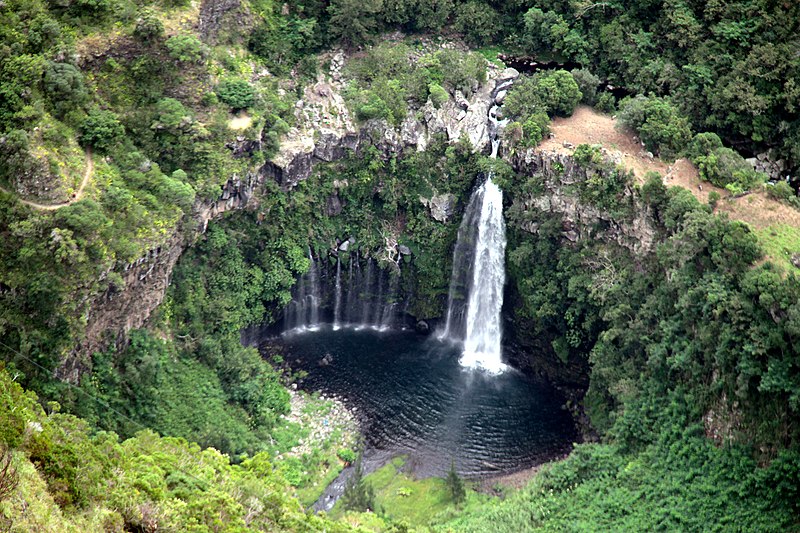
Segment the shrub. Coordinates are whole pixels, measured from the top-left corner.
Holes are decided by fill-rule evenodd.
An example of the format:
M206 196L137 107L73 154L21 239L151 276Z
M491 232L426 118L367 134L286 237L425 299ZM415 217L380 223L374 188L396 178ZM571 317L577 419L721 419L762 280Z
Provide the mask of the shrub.
M597 88L600 83L600 79L588 70L584 69L578 69L571 71L571 73L580 90L582 95L581 102L593 106L597 101Z
M355 462L357 458L357 454L352 450L348 448L344 448L337 451L337 455L339 459L340 459L347 464L351 464Z
M634 98L625 98L620 104L619 124L629 128L638 133L648 150L657 153L666 158L673 158L686 148L692 135L691 129L687 118L679 114L678 110L667 99L658 97L646 97L641 95Z
M205 50L203 44L195 35L189 34L180 34L169 38L165 44L172 58L185 63L197 63L201 61L205 54Z
M597 102L595 105L595 109L602 112L609 113L614 113L616 110L616 100L612 94L608 92L602 92L597 98Z
M544 104L549 115L570 116L582 97L581 91L572 75L568 72L564 70L556 70L542 76L538 82L538 93L541 100Z
M708 132L696 134L686 151L686 156L693 160L700 156L704 156L719 148L723 147L722 141L717 134Z
M721 198L720 194L716 191L710 191L708 197L708 205L713 209L715 209L718 203Z
M247 108L253 105L254 101L254 92L252 87L247 81L239 79L234 79L221 82L217 88L216 93L220 100L228 105L234 110L238 110Z
M117 115L110 111L93 109L80 126L80 137L81 143L95 148L101 151L107 151L124 135L125 131L123 126L119 121Z
M507 115L524 121L535 112L543 111L552 116L557 115L568 116L572 114L574 108L581 99L582 94L575 80L569 72L562 70L555 71L536 75L519 80L513 85L504 103L504 109Z
M704 155L700 155L691 159L698 167L701 178L717 186L726 188L735 194L749 190L766 180L766 175L757 172L746 162L742 156L732 149L725 147L718 147Z
M778 182L767 186L766 189L768 196L774 199L794 203L798 199L797 195L790 185L782 180Z
M441 85L431 82L428 87L429 94L431 101L436 108L441 107L449 99L449 95L445 89L441 87Z
M136 20L134 30L134 36L141 41L145 43L150 43L156 41L163 35L164 29L163 25L153 10L149 8L143 8L140 12Z

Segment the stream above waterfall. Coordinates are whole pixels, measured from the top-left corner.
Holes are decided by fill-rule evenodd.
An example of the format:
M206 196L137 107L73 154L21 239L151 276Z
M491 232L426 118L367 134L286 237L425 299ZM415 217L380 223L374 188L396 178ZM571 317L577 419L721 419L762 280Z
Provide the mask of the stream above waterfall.
M278 342L283 348L285 360L293 370L308 373L298 383L302 389L339 397L357 414L365 441L365 452L389 457L400 454L408 455L408 464L417 476L445 476L453 460L461 476L482 477L516 471L548 461L567 452L579 437L569 412L562 408L564 400L552 386L511 370L496 376L459 365L460 348L409 332L343 329L335 330L327 325L314 332L280 337Z

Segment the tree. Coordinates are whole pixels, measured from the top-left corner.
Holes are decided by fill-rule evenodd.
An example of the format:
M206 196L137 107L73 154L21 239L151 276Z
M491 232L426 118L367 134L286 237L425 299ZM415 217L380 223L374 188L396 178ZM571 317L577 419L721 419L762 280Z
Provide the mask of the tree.
M466 497L466 493L463 481L458 475L455 469L454 461L451 459L451 466L445 481L447 489L452 501L457 505L458 505L464 501Z
M371 484L367 483L363 478L362 457L360 454L354 466L353 475L347 480L342 498L343 505L346 510L360 511L360 512L373 510L375 508L374 501L374 490Z
M335 37L350 45L359 45L367 42L371 34L377 30L379 23L378 16L383 7L383 0L332 0L328 8L328 12L330 16L330 25L331 31Z
M244 109L253 105L254 101L254 92L252 87L247 81L239 79L222 81L217 88L216 92L220 100L229 105L234 110Z
M476 46L483 46L492 42L501 28L500 20L498 14L492 7L483 2L472 1L459 5L456 11L454 26L457 31L463 34L466 42L471 45Z
M105 110L93 109L80 126L80 137L81 143L95 148L101 151L107 151L124 135L125 131L123 126L113 112Z

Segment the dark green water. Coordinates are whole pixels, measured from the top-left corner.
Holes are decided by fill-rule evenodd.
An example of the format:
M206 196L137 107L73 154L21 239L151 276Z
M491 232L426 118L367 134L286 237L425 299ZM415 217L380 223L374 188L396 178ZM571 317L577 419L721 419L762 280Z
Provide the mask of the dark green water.
M568 452L578 435L568 412L562 408L563 398L546 383L532 380L513 370L491 376L459 365L460 348L408 332L385 332L344 330L334 331L324 327L320 331L284 336L282 340L288 362L294 370L305 370L309 375L300 382L301 388L339 396L359 414L368 452L403 453L409 455L409 464L417 475L445 475L453 459L460 474L476 477L515 471L541 463ZM331 364L319 364L327 355Z

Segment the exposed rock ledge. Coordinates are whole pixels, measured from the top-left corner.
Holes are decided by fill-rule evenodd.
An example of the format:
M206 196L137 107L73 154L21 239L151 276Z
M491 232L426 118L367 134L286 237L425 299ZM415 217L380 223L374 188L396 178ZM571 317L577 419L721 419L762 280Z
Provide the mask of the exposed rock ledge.
M297 124L282 141L280 151L273 160L243 177L233 177L224 186L220 198L212 202L198 202L190 223L179 228L159 247L150 251L133 263L117 266L116 270L123 276L124 288L113 287L91 299L85 318L86 329L82 340L56 371L58 379L76 383L83 372L91 368L90 355L96 351L126 342L129 331L145 326L151 314L163 300L170 282L173 269L183 251L205 230L209 221L228 211L245 208L257 201L258 191L267 179L274 179L287 189L309 177L316 163L340 160L352 151L357 152L373 144L387 157L401 154L408 149L424 150L434 135L443 134L453 143L466 134L476 150L486 150L489 143L487 116L501 82L516 78L519 74L513 69L500 70L489 64L486 82L475 89L470 100L458 93L437 110L429 101L418 113L411 114L397 130L384 121L370 121L357 129L340 94L343 86L337 75L322 77L313 85L305 89L304 99L297 102L295 109ZM338 53L332 62L334 68L344 60Z
M572 155L552 151L531 149L514 155L511 162L517 171L527 175L541 175L544 190L542 194L525 196L516 199L523 209L558 214L562 217L563 237L572 242L599 238L619 244L637 254L645 254L652 250L656 236L656 230L647 207L641 203L631 187L627 187L624 194L631 207L631 217L623 218L581 201L574 189L574 184L587 180L595 170L585 168L577 164ZM521 229L534 234L538 232L537 222L526 222Z
M350 151L358 153L362 148L371 145L376 147L386 156L398 155L407 150L424 151L434 136L443 135L452 143L466 136L477 151L486 151L489 145L488 112L495 100L496 93L502 82L515 79L520 74L514 69L501 69L487 63L487 81L475 87L471 97L467 98L459 91L438 109L429 101L419 110L410 112L398 129L381 120L372 120L357 128L341 94L345 86L335 71L344 59L340 53L333 56L331 76L321 76L316 83L305 88L303 98L295 104L296 126L291 129L281 144L280 153L265 165L265 172L287 189L310 176L316 162L329 162L341 159Z

